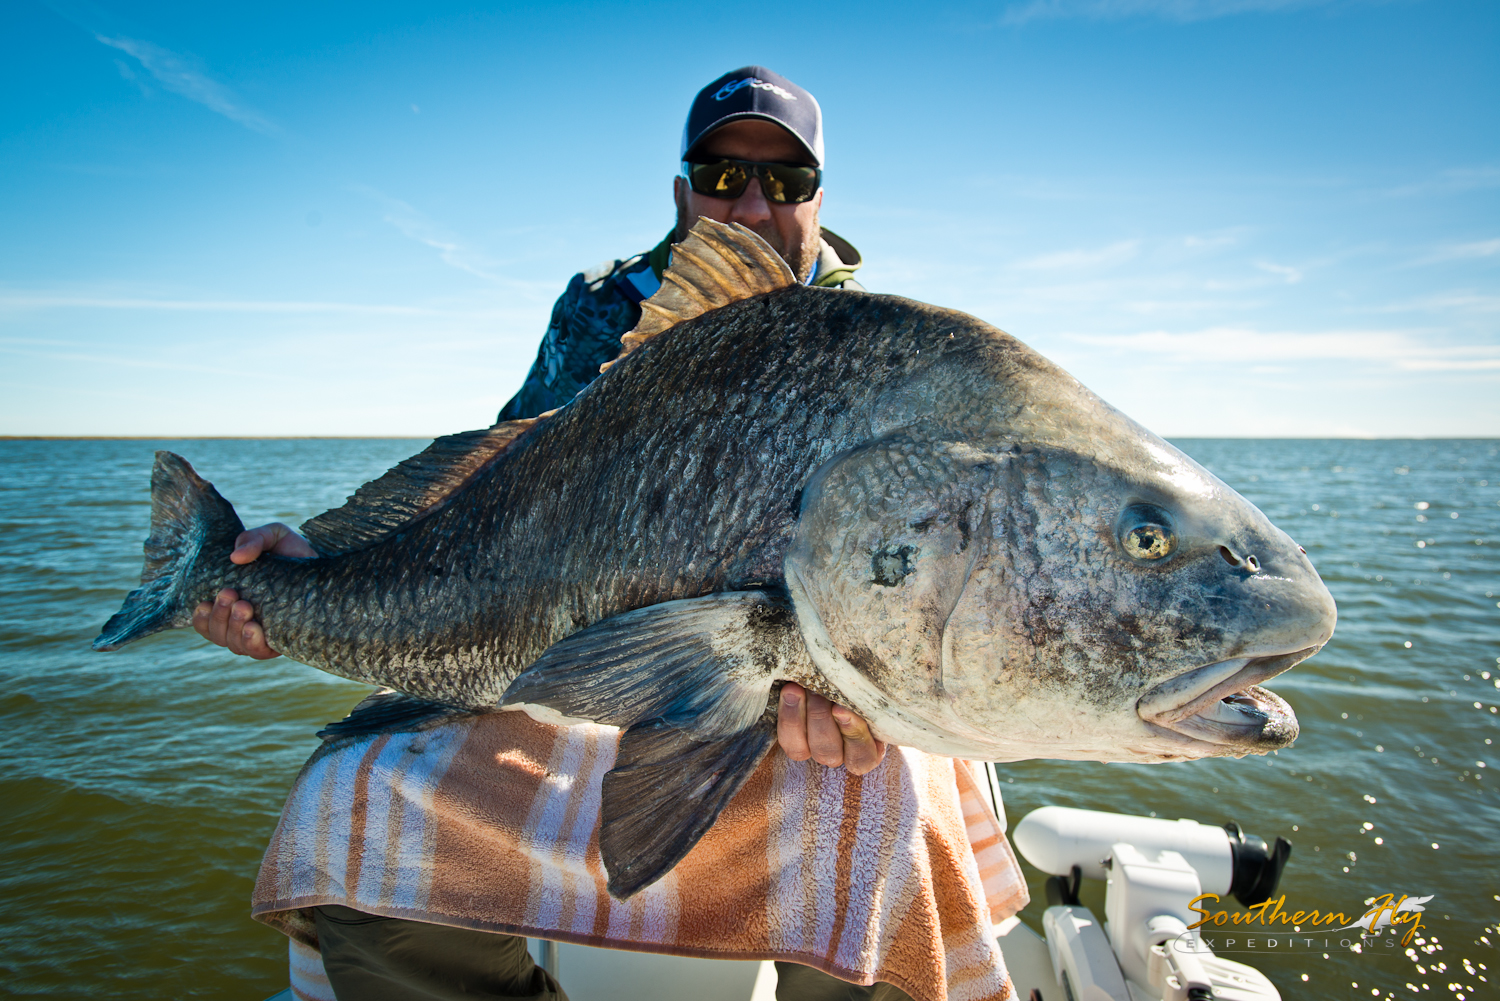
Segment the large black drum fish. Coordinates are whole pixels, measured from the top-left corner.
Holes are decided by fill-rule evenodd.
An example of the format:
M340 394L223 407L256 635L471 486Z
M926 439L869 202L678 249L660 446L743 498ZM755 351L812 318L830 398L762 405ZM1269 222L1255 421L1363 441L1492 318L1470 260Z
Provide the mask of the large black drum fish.
M1014 338L974 317L897 297L808 287L750 230L701 220L684 242L620 360L559 412L442 439L302 528L322 556L308 560L265 557L241 567L226 559L242 526L232 507L178 455L157 453L143 582L94 643L105 651L162 629L189 625L194 606L230 586L256 605L269 642L290 657L338 675L387 687L325 733L343 735L426 726L455 714L519 708L550 722L591 721L624 727L617 763L604 781L601 849L614 895L627 896L658 878L686 854L774 743L777 683L794 680L859 712L880 738L940 754L988 760L1035 758L1160 761L1261 753L1288 745L1298 733L1293 710L1259 684L1315 653L1333 634L1335 604L1303 551L1242 496Z

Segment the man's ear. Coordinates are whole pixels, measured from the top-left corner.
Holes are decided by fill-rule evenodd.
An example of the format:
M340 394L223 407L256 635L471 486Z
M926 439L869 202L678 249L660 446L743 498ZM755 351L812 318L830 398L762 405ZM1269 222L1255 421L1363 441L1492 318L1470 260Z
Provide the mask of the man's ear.
M686 179L679 174L674 176L673 181L673 193L674 203L680 210L685 206L686 187Z

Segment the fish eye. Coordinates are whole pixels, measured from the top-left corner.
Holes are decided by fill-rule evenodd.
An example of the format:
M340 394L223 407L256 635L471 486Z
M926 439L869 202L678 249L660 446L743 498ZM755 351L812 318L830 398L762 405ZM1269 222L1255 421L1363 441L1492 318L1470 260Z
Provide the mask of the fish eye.
M1172 529L1170 516L1163 510L1153 505L1132 505L1125 511L1121 521L1121 542L1127 554L1133 558L1146 561L1158 561L1170 555L1176 547L1176 535Z

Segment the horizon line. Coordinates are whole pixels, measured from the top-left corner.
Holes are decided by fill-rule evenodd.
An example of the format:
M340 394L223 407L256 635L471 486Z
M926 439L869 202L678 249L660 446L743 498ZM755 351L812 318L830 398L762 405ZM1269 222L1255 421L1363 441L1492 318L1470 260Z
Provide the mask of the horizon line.
M446 435L179 435L166 434L144 435L0 435L0 441L150 441L154 440L187 441L331 440L418 440L439 438ZM1317 441L1500 441L1500 435L1418 435L1396 436L1336 435L1232 435L1194 434L1172 435L1160 435L1164 440Z
M55 441L86 440L109 441L191 440L413 440L441 437L443 435L172 435L168 434L146 435L99 435L82 434L78 435L0 435L0 441Z

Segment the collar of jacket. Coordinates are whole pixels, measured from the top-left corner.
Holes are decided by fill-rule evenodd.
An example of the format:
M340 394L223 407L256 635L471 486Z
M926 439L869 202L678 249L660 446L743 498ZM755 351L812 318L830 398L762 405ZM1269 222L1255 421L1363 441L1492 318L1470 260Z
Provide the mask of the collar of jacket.
M860 252L844 239L826 228L821 228L821 243L814 287L839 287L852 279L854 272L863 264Z

